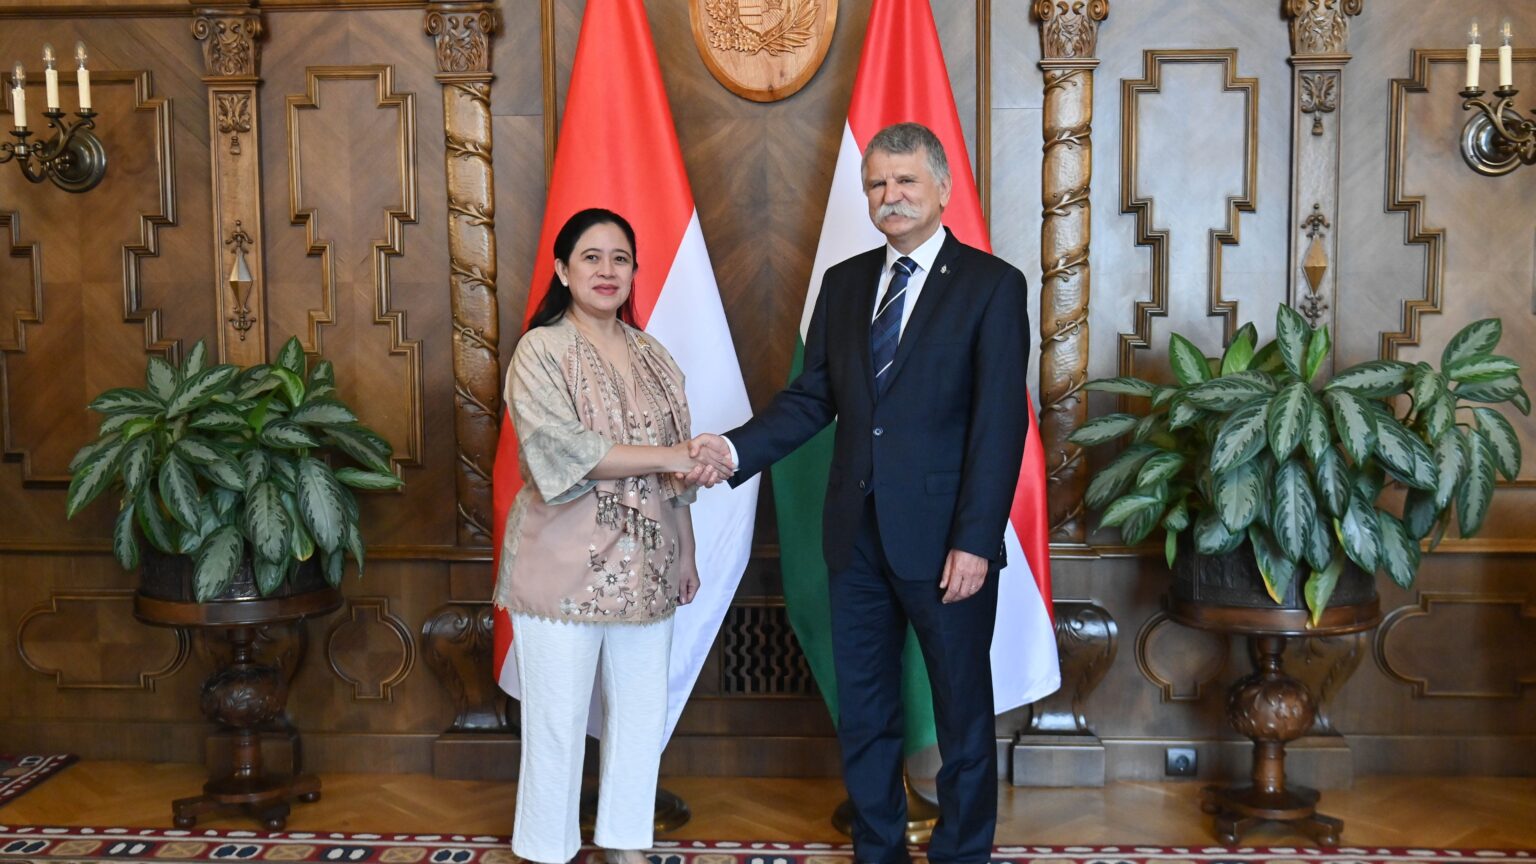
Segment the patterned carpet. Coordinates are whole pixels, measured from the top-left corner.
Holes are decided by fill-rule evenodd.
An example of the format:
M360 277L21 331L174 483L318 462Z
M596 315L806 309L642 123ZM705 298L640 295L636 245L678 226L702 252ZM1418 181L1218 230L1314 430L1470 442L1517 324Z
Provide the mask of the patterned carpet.
M147 829L16 827L0 826L0 862L92 862L193 862L265 861L388 864L517 864L505 837L456 835L402 835ZM1408 864L1536 864L1536 851L1404 849L1345 847L1332 850L1288 847L1223 849L1219 847L1054 847L1010 846L996 848L992 861L1002 864ZM850 864L853 852L848 845L753 842L682 842L660 844L649 855L652 864ZM583 849L578 864L602 864L601 853Z
M0 806L16 798L77 760L75 755L32 755L16 757L0 754Z

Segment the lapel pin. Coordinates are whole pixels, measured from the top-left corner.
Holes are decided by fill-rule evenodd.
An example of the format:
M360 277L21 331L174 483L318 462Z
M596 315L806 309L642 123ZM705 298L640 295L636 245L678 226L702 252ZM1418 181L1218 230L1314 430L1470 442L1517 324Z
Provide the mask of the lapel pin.
M947 275L948 271L947 265L942 265L939 271L941 275Z

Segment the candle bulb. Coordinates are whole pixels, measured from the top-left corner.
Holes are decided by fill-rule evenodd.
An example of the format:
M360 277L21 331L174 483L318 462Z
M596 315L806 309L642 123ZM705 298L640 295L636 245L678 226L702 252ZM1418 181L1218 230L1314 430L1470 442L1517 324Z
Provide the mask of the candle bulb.
M1511 88L1513 83L1512 68L1512 47L1511 43L1512 31L1510 20L1506 19L1502 22L1501 30L1502 44L1498 47L1499 81L1500 88Z
M85 112L91 110L90 77L86 66L87 56L86 49L83 41L77 41L75 55L78 62L77 77L77 83L79 94L80 111Z
M1473 20L1468 35L1469 40L1466 51L1466 88L1470 90L1478 88L1481 57L1481 46L1479 40L1479 31L1477 22Z
M45 72L47 107L49 111L58 111L60 105L58 75L55 65L55 56L51 44L45 43L43 50L43 56L45 67Z
M14 84L12 92L13 121L16 129L27 128L24 85L26 81L22 64L17 62L13 70L13 78Z

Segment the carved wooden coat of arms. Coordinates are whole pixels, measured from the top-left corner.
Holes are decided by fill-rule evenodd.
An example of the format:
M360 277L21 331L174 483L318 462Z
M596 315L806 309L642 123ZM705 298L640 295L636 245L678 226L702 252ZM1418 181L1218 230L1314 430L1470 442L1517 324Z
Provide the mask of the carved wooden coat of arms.
M691 23L695 42L708 70L721 84L741 97L760 102L781 100L797 92L812 78L823 62L835 28L837 0L689 0Z

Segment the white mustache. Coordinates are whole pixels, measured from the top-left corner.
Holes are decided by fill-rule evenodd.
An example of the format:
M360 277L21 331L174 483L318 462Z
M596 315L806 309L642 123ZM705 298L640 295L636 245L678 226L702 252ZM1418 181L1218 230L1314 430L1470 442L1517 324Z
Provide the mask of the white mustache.
M919 218L921 214L916 208L905 201L882 204L876 212L875 222L883 221L892 215L913 219Z

